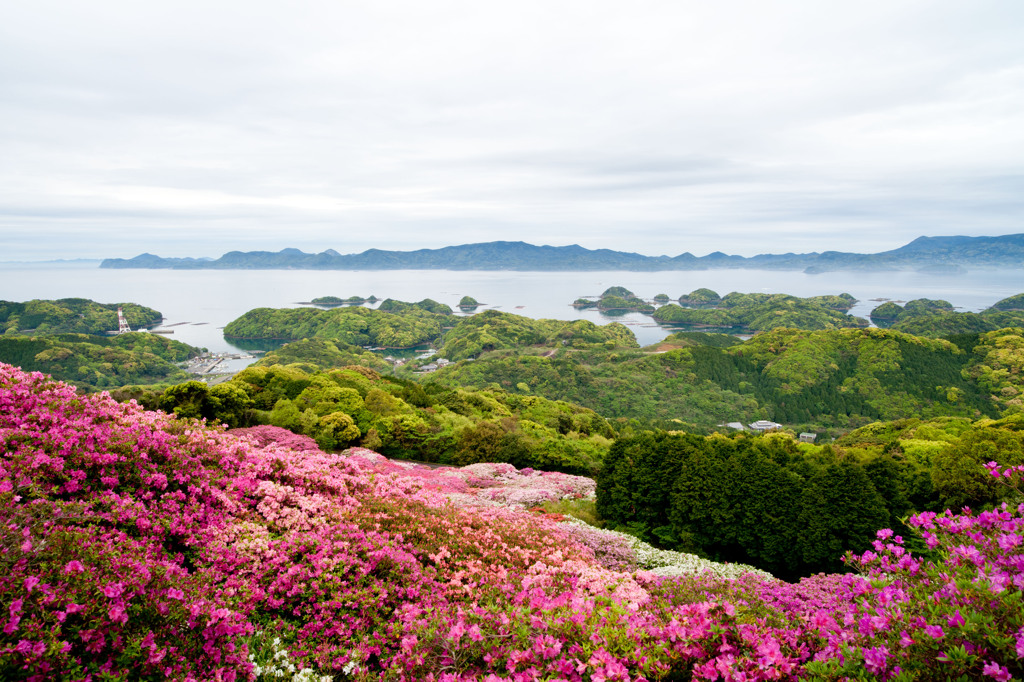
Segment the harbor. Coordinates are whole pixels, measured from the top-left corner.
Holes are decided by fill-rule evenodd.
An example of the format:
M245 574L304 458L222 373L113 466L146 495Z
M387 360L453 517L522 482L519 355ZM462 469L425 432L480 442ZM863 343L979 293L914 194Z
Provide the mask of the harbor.
M189 360L185 364L185 369L190 373L206 381L216 382L225 380L239 371L256 359L256 355L248 353L217 352L213 353L208 352Z

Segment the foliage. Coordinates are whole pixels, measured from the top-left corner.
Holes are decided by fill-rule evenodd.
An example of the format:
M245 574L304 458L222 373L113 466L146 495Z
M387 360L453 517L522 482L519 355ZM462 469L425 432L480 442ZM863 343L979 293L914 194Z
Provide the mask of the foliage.
M166 388L157 403L160 408L179 417L215 421L234 427L248 426L254 419L252 411L254 402L237 383L224 383L209 387L205 383L194 380Z
M849 294L803 298L781 294L742 294L734 292L718 300L716 292L699 289L680 299L683 304L696 307L683 307L673 304L662 306L653 313L654 319L660 323L696 327L710 327L733 330L739 333L765 331L785 327L809 330L867 326L866 321L846 314L855 301Z
M470 296L466 295L461 298L458 304L458 307L463 308L469 308L476 307L480 305L478 301L474 298Z
M1019 305L1022 295L1006 298L980 313L966 312L957 312L947 300L916 299L901 307L891 302L880 305L869 315L877 325L920 336L935 337L986 333L1007 327L1024 326L1024 312Z
M822 295L809 297L804 300L809 302L819 304L837 311L847 312L859 301L849 293L843 293L838 295Z
M656 308L637 296L627 288L619 286L614 286L607 289L596 299L585 297L577 298L572 305L578 308L588 308L595 307L610 314L632 311L647 313L652 313ZM664 302L668 300L667 295L662 294ZM655 296L655 300L662 300Z
M686 307L697 307L717 305L721 302L721 296L716 292L707 288L699 288L687 294L680 296L678 300L680 304Z
M706 430L727 422L769 419L811 430L857 427L878 419L896 419L912 413L927 418L946 415L976 417L997 415L988 389L976 383L969 371L977 359L949 341L921 338L879 329L806 331L782 329L764 333L742 343L730 336L689 332L671 336L654 348L657 353L618 348L564 346L553 351L524 350L486 353L471 363L460 363L433 374L431 380L448 386L497 387L509 391L568 401L593 409L606 417L651 420L679 420Z
M35 335L69 333L103 335L110 331L117 331L119 326L117 312L120 306L131 329L156 325L163 317L158 311L132 303L119 303L103 304L80 298L66 298L57 300L42 300L36 299L25 302L0 301L0 324L6 334L22 333Z
M1002 410L1002 414L1007 415L1024 411L1024 329L1018 327L994 331L981 335L973 349L973 353L976 360L965 372L984 390L991 395Z
M453 310L448 306L428 298L415 303L411 303L399 301L392 299L385 299L378 307L379 311L391 312L398 313L418 310L435 314L436 315L449 315L453 314Z
M991 306L992 309L1004 311L1017 311L1024 310L1024 293L1002 299Z
M727 348L741 344L742 340L735 336L727 334L700 332L676 332L649 348L654 350L662 351L700 345L704 345L719 348Z
M864 573L868 583L861 588L864 596L849 616L861 625L857 634L833 632L828 635L830 656L807 666L807 680L862 679L991 679L1005 681L1024 675L1024 609L1021 604L1022 575L1020 566L1024 516L1024 504L1014 507L1006 505L977 515L966 510L961 514L929 512L913 516L908 523L911 532L926 544L936 559L928 561L908 551L908 542L891 530L880 530L871 550L848 556L849 563ZM1022 467L1002 470L993 462L989 468L993 474L1018 481Z
M313 372L319 369L327 369L357 365L363 366L379 371L387 371L391 366L379 355L356 346L330 340L326 338L309 338L287 343L280 348L266 353L256 364L258 366L295 365L308 372Z
M408 307L392 306L395 312L386 312L385 300L377 311L358 306L328 309L304 308L281 309L259 308L249 311L225 326L224 333L227 338L300 340L310 338L323 338L348 345L402 348L424 344L439 337L441 333L440 319L445 316L426 311L417 304L401 304Z
M345 303L345 299L331 295L313 298L311 303L318 305L341 305ZM362 302L363 298L359 300Z
M28 337L10 335L0 336L0 361L17 365L28 371L42 371L90 390L122 386L130 384L165 384L182 381L189 375L174 363L200 355L200 349L153 334L135 332L112 337L104 337L81 334L63 334Z
M521 467L532 467L576 473L591 473L598 468L614 432L608 422L590 410L566 403L496 391L470 391L429 386L430 391L407 379L382 375L364 366L353 365L327 370L311 370L307 364L259 364L248 367L230 380L211 389L196 381L168 388L156 404L162 409L183 416L202 418L235 427L269 423L315 439L324 450L337 450L353 445L372 446L391 457L441 463L508 462Z
M717 560L742 561L781 576L791 577L840 569L839 558L847 549L864 550L889 517L886 502L877 492L863 466L852 459L840 459L831 450L817 449L817 459L806 456L785 436L727 438L661 433L621 439L614 443L597 478L597 510L601 517L666 548L692 552Z
M869 315L870 320L877 326L883 328L889 328L904 312L904 308L896 303L890 301L886 301L873 309Z
M520 348L525 346L609 343L614 346L637 347L635 337L625 326L615 323L599 326L585 320L565 321L543 319L539 320L494 310L486 310L481 313L461 319L445 336L439 355L454 361L478 356L483 353L500 349Z

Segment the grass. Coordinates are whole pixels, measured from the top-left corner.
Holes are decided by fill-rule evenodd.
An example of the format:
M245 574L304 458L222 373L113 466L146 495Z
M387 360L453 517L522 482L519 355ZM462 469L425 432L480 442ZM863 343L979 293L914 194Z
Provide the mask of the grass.
M597 528L604 528L606 524L596 511L596 501L592 498L571 499L567 499L545 502L542 506L545 512L553 514L561 514L565 516L571 516Z

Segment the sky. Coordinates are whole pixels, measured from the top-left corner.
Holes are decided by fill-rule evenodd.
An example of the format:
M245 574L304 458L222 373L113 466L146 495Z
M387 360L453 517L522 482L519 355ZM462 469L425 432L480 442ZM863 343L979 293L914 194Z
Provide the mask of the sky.
M230 250L404 250L500 240L613 249L653 255L889 250L923 235L998 235L1024 232L1024 1L864 0L852 4L817 0L580 0L483 0L111 1L35 0L7 4L0 27L0 260L130 257L145 252L166 256L216 257Z

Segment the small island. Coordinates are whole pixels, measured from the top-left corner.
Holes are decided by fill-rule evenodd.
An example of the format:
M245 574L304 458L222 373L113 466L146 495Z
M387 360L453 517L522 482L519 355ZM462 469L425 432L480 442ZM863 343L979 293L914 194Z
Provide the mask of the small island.
M327 307L334 307L346 305L361 305L365 303L376 303L379 299L372 295L367 298L353 295L345 299L335 296L329 295L315 298L303 304Z
M614 286L605 290L597 300L585 297L578 298L572 305L578 308L586 308L595 307L603 313L617 313L636 312L651 313L655 310L654 306L641 299L628 289L620 286Z
M710 330L734 334L747 334L782 327L792 327L806 329L833 329L870 326L868 321L847 314L858 301L848 293L801 298L782 294L744 294L733 292L723 297L711 289L700 288L679 297L676 303L667 303L672 299L666 294L658 294L653 299L659 306L654 306L625 287L613 286L597 297L579 297L572 305L578 308L596 308L603 313L612 315L633 312L648 314L659 324L691 330Z

